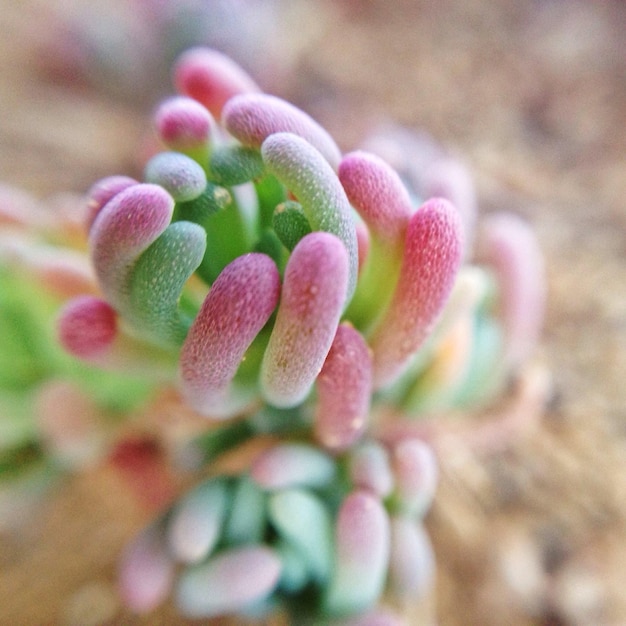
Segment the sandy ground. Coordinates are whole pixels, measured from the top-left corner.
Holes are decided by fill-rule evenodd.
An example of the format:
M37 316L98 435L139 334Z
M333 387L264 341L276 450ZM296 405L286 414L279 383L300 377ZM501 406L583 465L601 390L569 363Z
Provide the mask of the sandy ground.
M556 394L542 421L500 451L478 452L458 438L442 454L442 485L428 521L439 561L437 612L441 626L541 625L616 626L626 624L626 384L626 5L619 0L441 0L353 0L340 3L315 3L320 17L332 11L305 40L280 94L299 102L325 124L345 149L353 148L369 127L386 119L424 128L467 161L477 180L482 210L511 209L527 217L534 225L546 255L550 297L543 352L553 374ZM95 179L106 174L134 171L136 146L148 125L140 106L88 89L59 84L37 71L36 44L46 32L45 11L56 4L72 11L77 2L0 1L0 178L42 195L68 189L82 191ZM0 625L88 624L180 624L168 609L143 621L121 612L111 592L118 549L145 518L111 473L97 472L71 480L58 489L18 537L0 537Z

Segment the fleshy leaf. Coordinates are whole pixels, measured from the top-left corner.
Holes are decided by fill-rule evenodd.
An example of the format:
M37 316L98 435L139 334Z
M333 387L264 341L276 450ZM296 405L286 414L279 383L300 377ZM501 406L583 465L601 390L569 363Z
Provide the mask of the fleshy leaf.
M281 133L269 136L262 145L262 155L268 169L289 188L301 205L312 229L329 232L337 236L343 243L348 252L350 273L346 301L346 305L355 291L358 272L358 246L355 226L350 205L337 176L318 150L305 140L291 133Z
M369 610L375 606L383 592L389 559L390 547L390 522L384 507L378 498L366 491L356 491L348 495L341 505L338 516L336 530L335 566L325 602L326 608L331 614L342 615Z
M421 182L421 189L424 198L439 197L447 199L459 212L463 223L465 236L464 241L466 253L470 255L474 236L478 212L476 193L472 176L464 164L455 158L449 157L441 157L436 159L424 170Z
M219 119L224 105L229 99L238 94L261 91L256 83L240 66L227 56L216 50L203 47L196 47L188 50L179 57L174 68L174 80L176 87L179 92L196 100L205 106L215 118Z
M389 570L389 585L392 593L401 598L409 598L413 601L419 601L434 584L435 557L428 533L421 523L402 516L398 516L391 519L391 552Z
M237 185L254 180L262 176L264 169L263 161L258 150L237 144L232 144L214 148L209 164L209 175L212 180L221 185L228 186Z
M266 525L266 495L257 484L246 476L239 479L233 490L230 502L230 509L227 521L224 526L223 535L224 540L232 544L247 544L261 541Z
M231 404L229 388L247 349L268 320L278 301L280 290L280 278L274 262L264 254L251 253L236 259L224 269L214 283L189 331L181 352L180 365L183 394L192 407L204 414L220 417L226 417L239 408Z
M501 313L505 334L505 362L514 366L526 359L537 342L544 319L546 290L543 257L534 234L526 222L513 214L503 212L492 215L484 220L482 238L483 256L496 272L501 296Z
M309 487L313 488L326 486L332 481L336 474L336 468L333 459L317 448L309 445L296 443L286 443L275 446L264 452L255 460L250 470L252 479L264 489L273 490L297 487Z
M349 473L351 481L358 488L370 491L381 498L386 498L394 488L394 479L391 469L389 454L382 445L374 441L368 441L359 446L350 454L349 463Z
M367 225L371 234L392 245L403 241L409 219L413 211L409 194L397 173L383 160L373 154L363 151L355 151L344 156L339 168L339 178L351 203L357 210Z
M147 182L160 185L169 192L176 202L186 202L198 197L205 190L207 183L206 175L202 167L194 160L186 155L179 152L161 152L151 158L145 166L144 175Z
M316 382L317 392L317 403L314 420L316 438L326 447L333 450L344 450L355 443L365 430L369 413L372 388L372 360L369 348L360 333L349 324L344 323L338 327L333 343Z
M92 296L79 296L66 304L62 310L58 322L58 334L61 345L71 354L84 359L88 359L100 356L110 348L117 335L117 315L114 309L105 301Z
M235 97L227 103L223 110L222 119L227 130L243 144L258 149L269 136L278 133L287 132L299 136L317 149L333 169L337 168L341 157L341 153L335 142L326 130L305 112L288 102L272 95L251 93Z
M334 338L344 302L348 279L348 258L342 242L336 236L323 232L315 232L303 238L293 250L285 270L282 296L273 330L261 365L261 382L263 394L269 403L284 408L297 405L306 397L323 365Z
M270 520L279 534L302 554L312 578L320 584L324 584L330 575L333 547L332 526L330 514L323 502L315 495L305 490L291 489L272 494L269 501L269 512Z
M398 442L392 452L392 465L396 484L395 495L400 507L408 516L424 516L431 504L436 490L438 479L438 466L435 454L429 445L419 439L413 438Z
M173 557L186 563L197 563L209 555L219 540L223 522L227 511L228 497L226 486L223 481L212 479L198 486L188 493L176 504L167 522L167 534L169 547Z
M168 554L162 530L159 525L153 525L142 531L125 550L121 560L119 578L119 587L123 602L134 611L140 613L147 613L163 602L169 593L173 582L174 570L174 565Z
M204 229L190 222L182 221L170 225L156 241L141 255L133 268L130 283L130 303L128 317L130 322L140 334L151 338L159 343L169 343L180 344L186 335L187 327L178 310L178 300L186 282L200 264L204 256L206 244L206 235Z
M95 183L87 192L87 203L85 221L87 232L89 232L93 223L101 209L116 195L125 189L139 183L135 179L125 176L117 175L104 178Z
M178 585L176 597L177 605L183 614L192 618L210 617L228 614L239 613L260 602L270 595L278 583L281 572L281 562L277 554L266 546L250 545L224 551L202 565L187 569L181 575Z
M374 381L377 388L385 387L392 382L402 373L411 357L421 346L432 330L452 289L461 260L462 246L462 225L456 209L445 199L430 199L412 217L407 228L405 248L399 277L390 306L377 324L370 341L374 354Z
M174 202L170 194L158 185L146 184L137 184L129 187L114 196L97 215L90 232L91 257L100 284L109 302L114 306L124 305L128 296L128 285L129 271L136 260L161 234L167 227L173 215Z
M158 136L164 144L172 150L191 155L207 149L214 120L208 110L196 100L182 96L176 96L168 99L161 103L154 114L154 125Z

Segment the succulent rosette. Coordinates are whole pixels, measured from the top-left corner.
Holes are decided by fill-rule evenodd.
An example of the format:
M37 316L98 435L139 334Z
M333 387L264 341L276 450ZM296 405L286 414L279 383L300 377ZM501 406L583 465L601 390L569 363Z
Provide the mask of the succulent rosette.
M343 154L329 134L306 113L278 97L262 93L253 80L222 53L198 47L181 55L173 73L178 93L156 109L153 124L165 149L147 161L142 181L117 175L95 183L88 195L88 249L99 290L68 301L59 317L59 337L66 351L95 366L120 372L143 367L161 384L163 372L173 371L182 403L207 419L207 429L179 442L175 457L186 467L208 468L209 476L176 501L133 541L121 559L121 594L132 609L149 612L172 594L181 613L194 618L234 614L255 617L286 611L291 623L402 624L387 607L420 600L431 587L435 559L423 524L437 485L437 464L432 448L408 429L404 435L384 436L389 413L407 422L426 411L460 409L490 398L529 355L542 319L541 257L529 228L511 214L491 216L477 230L474 191L464 167L411 136L384 136L399 156L396 163L365 149ZM253 441L259 444L236 471L214 471L215 463ZM478 240L482 262L474 262L474 240Z

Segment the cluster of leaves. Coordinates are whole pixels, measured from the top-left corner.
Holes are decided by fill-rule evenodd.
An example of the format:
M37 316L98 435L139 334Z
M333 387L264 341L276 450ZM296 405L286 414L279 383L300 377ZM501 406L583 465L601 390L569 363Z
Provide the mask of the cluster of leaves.
M182 497L137 538L124 557L121 571L122 593L131 607L146 612L165 599L176 579L176 600L182 612L195 617L232 613L259 615L278 609L290 611L294 622L340 620L347 624L401 624L398 617L376 608L386 592L394 599L417 598L428 589L434 560L422 523L436 487L436 462L429 446L412 436L387 437L382 413L390 409L405 420L426 410L462 407L489 397L527 356L536 338L542 309L541 262L532 234L520 220L508 214L493 216L482 227L484 265L472 264L476 217L472 186L463 167L409 134L386 133L387 159L365 150L344 154L325 130L307 114L279 98L262 93L253 80L226 56L202 47L182 54L175 67L175 82L180 95L164 101L154 113L154 127L165 148L146 163L143 181L117 175L98 182L89 191L85 219L95 283L81 264L35 246L3 242L0 251L26 265L32 281L0 275L16 286L2 291L1 322L22 331L30 315L12 315L12 296L39 282L27 299L40 303L41 283L60 283L72 297L59 316L58 334L65 351L91 365L85 370L55 354L53 361L35 358L38 367L54 362L43 376L95 381L95 395L110 387L126 407L145 396L146 387L133 382L137 375L150 386L176 381L184 404L211 420L211 428L185 448L190 457L207 465L247 441L266 442L241 473L210 478ZM18 352L50 343L29 333ZM33 432L2 452L5 456L38 439ZM6 366L6 381L19 371Z

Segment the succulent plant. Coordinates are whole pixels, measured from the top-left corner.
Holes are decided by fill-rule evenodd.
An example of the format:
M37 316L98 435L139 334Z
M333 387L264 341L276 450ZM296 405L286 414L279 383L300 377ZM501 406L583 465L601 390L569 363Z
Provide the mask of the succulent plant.
M369 138L361 149L344 155L330 135L308 114L276 96L263 94L252 78L220 52L199 47L180 55L173 72L178 95L164 101L154 112L154 128L165 149L147 161L142 180L116 175L99 181L89 190L83 218L92 270L68 292L56 329L61 346L86 367L69 358L44 378L101 383L126 407L146 404L146 395L175 385L177 410L194 413L193 426L175 437L169 451L174 463L205 477L173 502L132 542L121 559L120 587L123 598L137 612L151 611L172 594L181 613L194 618L233 614L259 618L275 611L286 613L293 624L395 625L404 623L389 607L421 599L433 585L434 555L423 524L437 486L437 456L412 426L421 415L474 407L494 397L529 358L541 325L543 293L541 256L530 228L514 214L495 214L478 223L472 181L462 165L416 134L392 128ZM32 242L21 248L3 241L2 256L26 259L44 243ZM41 267L48 282L59 250L28 266L32 285ZM224 459L243 456L235 469L221 469ZM73 272L65 266L57 273L64 285ZM57 243L80 248L75 240Z

